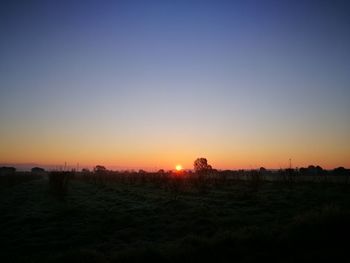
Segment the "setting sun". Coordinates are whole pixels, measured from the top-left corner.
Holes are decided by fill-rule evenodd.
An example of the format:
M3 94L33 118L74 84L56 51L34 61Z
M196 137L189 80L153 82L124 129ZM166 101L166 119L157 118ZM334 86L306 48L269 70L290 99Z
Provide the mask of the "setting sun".
M176 171L181 171L182 170L182 166L180 165L176 165Z

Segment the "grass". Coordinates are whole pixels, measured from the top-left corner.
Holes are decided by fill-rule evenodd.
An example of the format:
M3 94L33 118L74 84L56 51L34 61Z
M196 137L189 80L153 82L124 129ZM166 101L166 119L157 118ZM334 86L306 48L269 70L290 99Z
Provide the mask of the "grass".
M73 173L69 172L60 171L56 171L54 172L50 172L48 176L50 189L51 194L61 198L63 198L66 193L67 193L68 189L68 185L70 177L74 175Z
M52 183L46 176L16 184L0 185L0 226L1 262L138 262L148 260L155 262L191 262L195 261L242 262L256 262L266 260L276 262L337 261L343 258L349 260L346 240L350 233L350 193L348 185L308 183L289 184L258 181L252 182L239 181L207 187L184 187L185 182L174 181L168 188L148 181L138 182L119 182L96 183L74 177L64 187L64 199L52 194Z

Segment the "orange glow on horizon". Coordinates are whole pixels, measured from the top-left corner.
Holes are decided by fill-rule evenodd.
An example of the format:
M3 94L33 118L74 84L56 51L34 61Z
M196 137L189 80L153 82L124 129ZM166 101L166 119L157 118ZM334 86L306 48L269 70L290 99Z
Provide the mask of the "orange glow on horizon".
M304 141L301 146L297 142L289 143L270 143L269 140L263 141L257 140L253 143L246 140L241 141L235 140L231 141L227 139L224 143L213 141L209 138L205 144L198 145L196 140L189 138L173 136L176 142L164 139L159 135L158 140L152 136L152 140L144 140L140 137L133 140L129 138L123 138L119 140L113 140L112 135L99 138L91 137L89 143L76 137L58 137L54 141L49 137L40 137L36 134L17 138L13 135L12 137L0 136L0 164L4 165L29 164L36 166L60 167L66 165L75 169L78 162L80 168L91 168L97 165L103 165L110 170L135 170L142 169L148 171L157 171L161 169L180 171L176 168L177 164L192 170L194 160L201 156L205 157L213 168L220 170L231 169L258 169L262 167L269 169L289 168L289 159L292 158L292 167L306 167L310 165L319 165L325 169L333 169L340 166L350 167L350 157L348 145L340 141L336 143L332 140L326 143L312 144ZM178 162L174 166L174 159ZM157 144L152 144L155 140Z
M175 171L179 171L178 172L182 170L183 169L181 165L176 165L175 169L177 170Z

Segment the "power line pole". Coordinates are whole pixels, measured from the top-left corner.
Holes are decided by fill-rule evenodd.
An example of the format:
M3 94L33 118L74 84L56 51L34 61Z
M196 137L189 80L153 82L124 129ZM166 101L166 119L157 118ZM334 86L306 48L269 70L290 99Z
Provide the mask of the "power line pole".
M291 158L289 158L289 168L292 169L292 165Z

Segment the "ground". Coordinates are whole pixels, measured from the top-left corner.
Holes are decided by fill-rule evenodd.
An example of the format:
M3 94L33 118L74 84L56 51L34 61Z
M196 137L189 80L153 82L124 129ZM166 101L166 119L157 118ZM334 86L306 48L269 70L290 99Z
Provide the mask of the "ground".
M253 186L248 182L240 181L214 186L204 190L195 188L176 191L151 183L120 183L96 184L80 180L70 180L66 195L58 196L51 191L46 177L0 187L0 224L1 262L138 262L148 260L155 262L193 262L197 261L238 262L260 262L264 260L279 262L327 261L336 262L343 260L350 261L347 253L350 230L350 196L349 185L338 184L261 182Z

